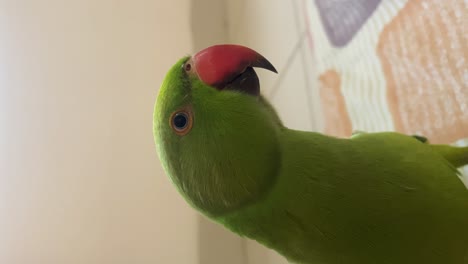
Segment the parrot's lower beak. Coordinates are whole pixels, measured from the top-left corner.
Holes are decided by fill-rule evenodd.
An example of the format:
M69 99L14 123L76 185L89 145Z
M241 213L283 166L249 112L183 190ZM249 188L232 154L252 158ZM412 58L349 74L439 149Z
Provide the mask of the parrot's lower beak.
M261 55L255 51L246 47L235 45L216 45L205 49L196 54L187 62L192 67L188 67L193 73L197 75L200 80L209 85L221 90L225 89L242 91L254 95L260 95L259 81L253 67L263 68L271 71L277 73L273 65Z
M231 82L227 83L223 89L230 90L235 90L245 92L252 95L256 96L260 95L260 86L258 77L255 71L252 67L248 67L245 71L233 79Z

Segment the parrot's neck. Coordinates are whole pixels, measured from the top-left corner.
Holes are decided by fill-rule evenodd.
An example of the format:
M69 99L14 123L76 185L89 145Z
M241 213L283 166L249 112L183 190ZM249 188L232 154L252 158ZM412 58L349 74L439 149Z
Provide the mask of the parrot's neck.
M256 203L246 206L235 212L216 219L228 228L241 235L253 238L270 247L288 251L287 255L291 256L291 252L295 251L295 244L303 238L316 236L316 241L320 241L321 234L319 230L304 229L313 226L314 216L309 214L305 219L304 212L313 212L320 216L320 208L309 202L319 201L318 196L322 193L327 180L323 175L329 175L328 165L322 166L322 164L338 162L338 158L331 160L326 159L340 156L333 153L336 149L333 145L343 144L345 140L329 137L318 133L298 131L284 128L280 136L281 148L281 166L278 179L264 198ZM321 245L314 245L316 249ZM303 201L311 201L306 203Z

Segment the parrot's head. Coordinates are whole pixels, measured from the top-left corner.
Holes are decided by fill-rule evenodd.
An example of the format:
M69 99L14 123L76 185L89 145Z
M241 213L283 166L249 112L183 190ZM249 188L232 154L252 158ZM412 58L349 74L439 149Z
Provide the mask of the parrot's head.
M259 80L253 68L258 67L276 72L275 68L261 55L246 47L234 45L217 45L205 49L192 56L181 59L169 70L161 86L155 106L153 128L157 151L166 172L179 191L190 204L208 216L218 216L258 201L274 183L280 162L278 133L283 127L279 118L271 106L260 94Z

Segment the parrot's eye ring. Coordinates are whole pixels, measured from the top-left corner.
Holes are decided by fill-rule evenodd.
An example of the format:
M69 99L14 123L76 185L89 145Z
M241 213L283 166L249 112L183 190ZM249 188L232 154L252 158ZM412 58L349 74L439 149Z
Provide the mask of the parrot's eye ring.
M192 69L192 65L188 62L184 65L184 69L187 73L188 72Z
M182 111L177 111L172 114L170 118L170 124L175 133L182 136L187 134L191 129L193 124L193 118L191 112L184 110L180 110Z

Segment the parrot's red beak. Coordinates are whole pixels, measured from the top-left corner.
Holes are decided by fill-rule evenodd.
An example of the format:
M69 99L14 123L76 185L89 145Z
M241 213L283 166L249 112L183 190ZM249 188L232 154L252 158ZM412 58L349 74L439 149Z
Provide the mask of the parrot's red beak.
M238 90L246 92L257 96L260 92L258 77L252 67L260 67L278 73L273 65L261 55L252 49L243 46L235 45L215 45L200 51L194 55L185 65L185 69L190 71L197 75L200 80L209 85L221 90L225 89Z

